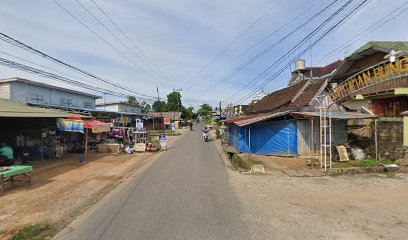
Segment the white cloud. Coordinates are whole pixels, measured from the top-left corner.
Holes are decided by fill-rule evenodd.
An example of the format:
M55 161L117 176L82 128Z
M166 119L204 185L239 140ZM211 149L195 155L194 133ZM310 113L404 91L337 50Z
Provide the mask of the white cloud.
M4 1L0 10L0 27L1 31L56 57L111 80L152 95L156 94L156 84L159 85L162 97L174 88L186 88L182 93L185 105L199 105L203 101L214 104L232 94L254 78L310 31L322 18L318 19L294 36L287 39L267 54L232 78L228 78L236 67L244 63L257 52L273 43L330 2L322 0L302 1L304 0L282 1L252 29L212 64L201 74L195 75L241 32L278 1L256 0L252 1L242 0L231 1L227 0L189 1L191 0L119 1L95 0L149 57L154 64L168 76L170 80L153 78L136 68L99 39L93 35L50 0L44 1L20 1ZM369 4L345 24L313 49L313 61L315 62L325 54L354 36L367 26L404 2L404 0L371 0ZM349 47L349 53L369 40L408 40L408 36L403 19L407 14L374 31ZM100 26L74 1L58 0L93 29L153 75L153 71L142 63ZM210 78L203 80L203 77L229 61L235 55L303 11L308 11L303 17L240 58L233 64L226 67ZM0 41L0 51L5 51L57 69L70 72L45 60L4 43ZM5 68L0 66L0 77L20 76L48 82L49 80ZM269 84L265 90L270 92L284 86L290 75L286 72ZM89 0L79 0L109 26L109 22L103 17ZM338 52L320 64L324 65L344 56L345 52ZM197 86L187 89L188 83L198 81ZM308 64L310 57L307 53L305 57ZM210 91L215 86L219 86Z

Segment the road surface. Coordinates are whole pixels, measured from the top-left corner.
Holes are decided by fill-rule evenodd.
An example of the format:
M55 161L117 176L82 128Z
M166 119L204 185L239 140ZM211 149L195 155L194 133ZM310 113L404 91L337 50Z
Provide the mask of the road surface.
M56 238L73 240L78 239L104 239L108 240L117 239L150 239L154 240L167 239L249 239L246 225L240 218L240 206L228 181L227 173L213 141L213 137L206 143L201 139L202 133L197 125L194 131L186 133L177 143L143 172L132 179L116 194L91 213L87 213L60 233Z

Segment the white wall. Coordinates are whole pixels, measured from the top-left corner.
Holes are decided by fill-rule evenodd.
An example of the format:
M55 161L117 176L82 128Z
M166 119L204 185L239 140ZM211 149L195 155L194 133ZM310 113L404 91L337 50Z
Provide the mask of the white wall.
M120 107L119 108L120 112L124 112L137 113L141 113L141 108L135 106L125 105L127 104L122 104L118 106Z
M119 112L119 110L118 105L108 105L104 106L96 106L96 109L106 110L115 112Z
M55 89L38 86L25 83L17 82L10 82L10 100L17 102L23 103L44 104L61 106L76 107L95 108L95 100L94 98L78 94Z
M5 84L0 84L0 99L10 99L10 84L8 83L3 83Z
M133 106L132 106L125 104L112 104L114 105L98 106L97 105L96 109L108 110L110 111L119 112L136 113L142 114L141 113L141 108Z

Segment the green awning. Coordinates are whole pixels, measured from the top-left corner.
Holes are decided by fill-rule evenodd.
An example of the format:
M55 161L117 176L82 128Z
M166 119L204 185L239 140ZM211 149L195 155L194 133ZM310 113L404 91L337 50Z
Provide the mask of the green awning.
M89 118L90 116L79 114L72 113L60 110L33 107L23 104L14 102L4 99L0 99L0 117L9 117L42 118L64 118L72 116L78 116L82 118Z

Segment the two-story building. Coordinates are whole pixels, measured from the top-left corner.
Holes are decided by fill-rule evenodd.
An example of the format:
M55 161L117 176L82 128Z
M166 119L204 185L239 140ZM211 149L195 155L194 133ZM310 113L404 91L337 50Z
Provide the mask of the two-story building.
M136 122L136 119L141 119L145 118L145 114L143 114L140 106L132 104L130 104L126 102L106 102L108 103L104 103L96 104L95 109L97 111L99 111L99 114L94 115L98 118L102 118L100 117L104 115L104 113L110 113L110 115L114 115L115 116L114 121L115 125L121 126L124 124L130 127L134 127Z
M61 107L84 108L95 108L95 103L96 99L100 99L102 97L91 94L81 92L56 86L25 79L16 77L0 80L0 99L5 99L20 103L26 104L50 106Z

